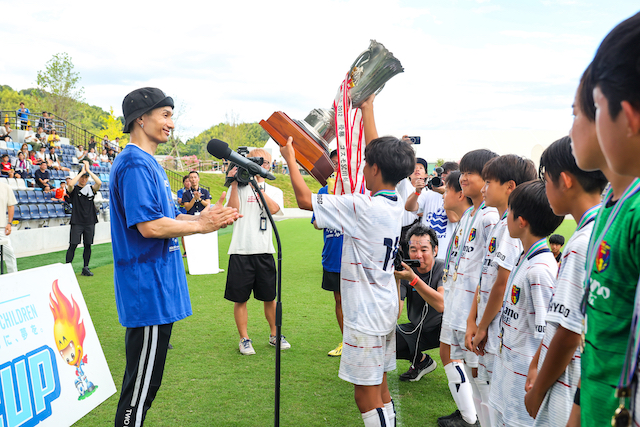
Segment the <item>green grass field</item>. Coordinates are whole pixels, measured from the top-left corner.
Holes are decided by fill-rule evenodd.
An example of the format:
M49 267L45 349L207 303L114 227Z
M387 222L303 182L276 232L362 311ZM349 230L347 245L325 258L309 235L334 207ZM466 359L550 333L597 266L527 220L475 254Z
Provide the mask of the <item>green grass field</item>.
M243 357L238 350L238 337L233 317L233 304L223 298L226 272L214 275L188 277L194 315L175 324L171 340L175 350L169 350L163 383L146 420L147 426L273 426L275 350L267 343L269 331L260 303L254 300L249 301L249 330L257 355ZM321 263L322 233L314 229L307 219L294 219L279 222L278 226L283 242L283 333L292 345L291 349L282 352L281 426L357 426L363 424L353 398L353 386L337 377L339 358L329 358L326 353L335 347L341 339L334 313L333 295L320 288L322 272ZM124 329L118 322L114 298L111 244L94 245L91 266L94 277L77 276L116 385L119 392L124 370ZM389 386L397 406L399 426L436 426L436 419L453 411L455 406L450 394L437 350L428 352L438 363L438 368L415 383L398 382L398 375L409 368L409 362L398 360L396 371L389 373ZM112 425L118 397L117 393L74 425L91 427ZM63 261L64 251L17 260L20 270ZM231 227L219 232L220 267L226 270ZM575 222L567 222L558 230L568 238L575 227ZM74 261L74 270L79 272L82 265L81 247Z

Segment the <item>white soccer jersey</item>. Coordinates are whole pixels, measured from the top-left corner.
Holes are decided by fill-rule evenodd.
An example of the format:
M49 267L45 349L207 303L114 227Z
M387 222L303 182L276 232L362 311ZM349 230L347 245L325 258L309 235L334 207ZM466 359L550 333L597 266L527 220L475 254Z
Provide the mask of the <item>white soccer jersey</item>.
M501 415L504 425L512 427L532 426L534 421L528 414L524 406L524 388L530 364L544 336L546 312L553 293L554 284L557 273L557 263L554 256L546 246L546 240L541 240L533 246L531 250L523 256L510 275L506 290L500 324L502 338L495 360L489 403ZM545 248L536 251L536 246Z
M592 218L587 220L580 228L576 230L566 245L554 290L554 294L549 305L546 320L546 328L543 340L538 363L538 370L542 368L550 344L559 326L580 335L582 331L582 323L581 302L583 294L583 284L585 277L586 254L590 236L593 229L596 211L592 211ZM578 346L571 361L565 370L547 393L535 421L534 426L550 426L565 425L569 418L573 403L573 399L580 377L580 361L581 353Z
M471 306L475 303L474 296L482 271L484 257L487 247L489 234L499 219L498 211L492 207L486 207L483 203L474 215L460 220L461 224L453 240L458 239L455 252L455 257L451 255L449 273L455 276L455 261L459 257L457 273L457 280L452 280L450 296L451 302L449 324L453 330L466 331L467 321Z
M385 195L369 196L358 194L337 196L322 194L312 196L313 208L318 227L340 230L344 234L343 243L341 269L341 290L344 324L362 333L372 335L386 335L395 329L398 312L398 297L393 262L398 249L401 226L399 219L404 208L395 195Z
M485 311L493 286L496 282L499 266L511 272L522 253L522 244L520 239L515 239L511 237L508 230L507 220L508 210L505 213L498 223L494 226L489 237L484 259L480 284L480 301L477 308L477 319L476 323L479 324ZM498 344L500 313L498 313L489 326L487 334L487 342L485 346L485 351L495 355L498 350Z
M425 188L422 192L418 198L418 210L415 214L423 214L422 216L421 223L425 224L429 213L434 212L443 207L443 195L432 190Z
M450 223L444 207L440 207L434 212L426 214L427 218L423 223L428 227L433 229L436 233L438 240L438 253L436 258L444 261L446 258L446 250L455 230L455 223Z

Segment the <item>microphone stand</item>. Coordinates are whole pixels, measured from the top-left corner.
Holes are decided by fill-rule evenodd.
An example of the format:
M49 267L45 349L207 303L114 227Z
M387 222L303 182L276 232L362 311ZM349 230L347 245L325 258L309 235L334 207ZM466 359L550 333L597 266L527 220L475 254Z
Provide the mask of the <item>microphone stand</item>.
M275 394L274 417L274 426L279 427L280 415L280 394L281 360L281 343L282 321L281 286L281 280L282 250L280 237L274 220L256 180L253 175L249 181L252 186L259 197L261 202L264 207L275 234L277 246L277 280L276 284L277 288L276 313L276 340L275 373Z

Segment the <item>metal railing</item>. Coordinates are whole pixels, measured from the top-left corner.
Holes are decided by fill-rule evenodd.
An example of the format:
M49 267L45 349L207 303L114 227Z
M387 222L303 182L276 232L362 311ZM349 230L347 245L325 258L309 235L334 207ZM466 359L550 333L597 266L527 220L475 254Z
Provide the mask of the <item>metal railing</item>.
M12 129L26 129L26 126L31 125L36 132L42 126L46 133L50 133L54 129L58 135L69 139L71 144L76 146L80 144L87 145L92 135L99 146L101 141L97 135L77 125L60 118L54 114L50 114L48 118L44 118L41 114L28 113L26 123L17 110L4 110L0 112L0 122L2 125L9 123Z

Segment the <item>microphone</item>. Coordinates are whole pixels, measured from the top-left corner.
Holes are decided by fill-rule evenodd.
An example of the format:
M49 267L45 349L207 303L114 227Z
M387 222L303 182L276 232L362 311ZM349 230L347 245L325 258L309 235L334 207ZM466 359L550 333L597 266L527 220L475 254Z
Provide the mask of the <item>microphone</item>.
M211 139L207 145L207 150L210 154L219 159L226 159L234 163L247 170L252 176L257 175L270 180L276 180L275 176L265 169L248 159L231 150L227 143L218 139Z

